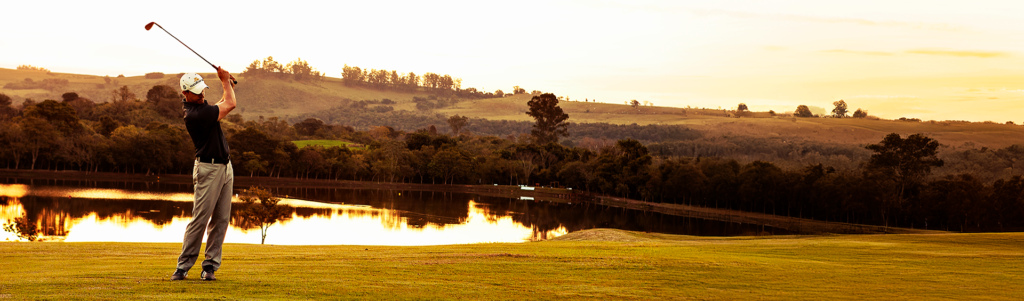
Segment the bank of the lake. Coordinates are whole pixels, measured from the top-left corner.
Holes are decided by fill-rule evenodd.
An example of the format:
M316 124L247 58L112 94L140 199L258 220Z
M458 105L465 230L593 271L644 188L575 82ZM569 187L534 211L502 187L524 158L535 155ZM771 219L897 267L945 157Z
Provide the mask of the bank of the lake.
M811 234L837 233L842 234L937 234L945 231L878 226L816 220L745 211L651 202L586 193L560 188L549 188L539 187L524 190L517 186L499 185L452 185L334 180L235 176L235 189L253 186L352 189L374 189L471 193L488 196L517 198L528 197L533 200L576 203L586 202L607 206L732 223L758 225L784 230L790 233ZM78 181L82 180L136 182L157 182L181 184L192 184L191 176L174 174L160 175L150 175L115 173L92 173L76 171L37 171L0 169L0 178L36 179L59 184L61 180Z
M1024 278L1024 233L976 234L786 236L713 238L639 233L615 230L597 229L573 233L551 241L514 244L484 244L417 247L341 246L286 246L229 244L225 246L224 264L216 282L198 282L198 268L184 282L167 281L181 244L0 242L0 298L25 299L368 299L680 299L692 298L707 299L1017 299L1024 294L1020 279Z

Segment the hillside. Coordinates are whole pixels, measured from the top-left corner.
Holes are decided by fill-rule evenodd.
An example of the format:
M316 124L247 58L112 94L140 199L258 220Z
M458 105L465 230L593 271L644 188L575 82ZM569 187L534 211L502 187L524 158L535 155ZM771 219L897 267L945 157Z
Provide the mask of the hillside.
M327 78L323 81L313 84L279 80L250 80L241 76L236 76L239 82L235 89L240 102L239 112L246 118L262 116L269 117L285 117L332 108L343 99L359 100L392 99L400 103L393 106L397 110L415 110L415 104L411 101L414 96L427 97L426 93L402 93L345 87L339 78ZM61 93L74 92L97 103L109 101L112 90L127 85L139 99L144 100L149 89L156 85L166 85L177 87L178 74L167 74L157 79L150 79L143 76L119 77L111 76L109 83L101 76L18 70L0 68L0 87L13 83L21 83L29 79L36 83L49 79L68 80L67 84L48 89L43 88L31 89L18 89L0 88L0 92L13 98L13 105L18 106L26 99L33 99L37 101L48 99L61 99ZM213 73L200 73L211 89L207 96L212 99L219 98L221 93L220 82Z
M754 112L751 117L734 118L725 110L646 106L635 108L624 104L563 101L561 105L574 123L604 123L624 125L680 125L703 132L704 137L756 137L777 139L781 141L809 141L832 144L859 145L878 142L884 135L893 132L902 134L923 133L948 146L960 146L1000 148L1015 144L1024 144L1024 127L997 123L917 122L886 120L774 117L765 112ZM388 105L396 111L408 111L403 116L422 116L442 130L447 130L438 116L460 115L483 119L533 122L525 113L530 96L526 94L501 98L462 100L439 109L424 111L417 110L413 97L429 97L431 93L405 93L344 86L341 79L329 77L319 83L303 83L281 80L249 80L241 76L236 90L240 101L240 113L247 119L278 117L294 121L305 114L311 116L353 101L390 99L396 103ZM26 78L38 83L48 79L67 80L67 84L47 89L0 89L0 93L13 97L15 107L29 97L38 101L46 99L59 99L64 92L75 92L96 102L106 102L114 89L126 84L141 99L145 99L146 92L154 85L165 84L176 86L177 74L168 74L158 79L148 79L143 76L111 77L108 84L102 76L5 69L0 68L0 87L10 83L24 82ZM211 87L210 98L220 97L219 81L210 73L202 73ZM404 118L386 115L381 118Z
M766 112L755 112L753 117L728 117L729 113L722 110L689 109L672 107L643 107L635 108L623 104L589 103L572 101L559 103L572 122L651 125L681 125L700 130L713 136L726 135L789 138L833 143L854 144L877 143L881 137L889 133L911 134L922 133L939 140L944 144L956 146L971 142L980 147L1000 148L1015 144L1024 144L1024 126L993 123L971 123L934 121L913 122L893 120L773 117ZM503 120L533 121L525 114L530 95L518 95L501 99L473 100L461 103L457 107L441 110L446 115L456 114L480 118Z
M527 95L487 99L451 99L439 96L388 92L342 86L336 78L309 83L241 78L240 98L246 116L232 115L224 120L233 158L252 163L249 172L285 177L330 179L459 184L501 183L567 186L595 193L662 202L814 218L819 220L915 227L925 224L946 229L1007 229L1021 226L1019 190L1024 181L1018 162L1024 162L1024 143L1019 125L990 123L891 121L864 119L798 118L757 114L741 118L729 117L728 111L565 102L561 103L573 118L568 126L569 137L560 139L558 144L538 144L528 136L533 123L523 119ZM44 101L23 110L26 117L4 122L0 138L13 142L0 159L16 169L69 169L135 173L185 173L193 159L179 115L180 103L174 91L166 91L153 102L137 103L128 100L92 106L90 100ZM885 175L900 174L866 164L874 153L864 146L877 143L892 132L925 134L912 140L928 142L927 155L935 153L933 168L920 172L921 189L914 189L897 205L887 201L893 191ZM56 98L63 89L88 86L87 77L71 81L54 74L36 73L41 79L4 84L26 94L37 88L40 96ZM312 141L321 146L347 141L369 146L361 150L300 146L289 141ZM468 116L459 135L452 135L448 115L459 112ZM56 138L40 139L48 147L33 154L28 138L52 134ZM125 83L141 86L174 79L124 78ZM886 137L886 144L903 143L898 137ZM92 84L94 92L110 84ZM899 210L896 217L888 213L889 206ZM287 118L263 120L272 114ZM85 117L76 120L70 109Z

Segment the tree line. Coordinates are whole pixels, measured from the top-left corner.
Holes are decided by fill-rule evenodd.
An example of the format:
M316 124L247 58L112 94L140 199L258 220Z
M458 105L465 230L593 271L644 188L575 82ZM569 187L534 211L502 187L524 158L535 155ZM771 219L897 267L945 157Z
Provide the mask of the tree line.
M47 72L45 73L50 73L51 71L45 68L24 64L26 65L20 65L16 67L16 70L36 71Z
M356 128L311 117L295 123L275 118L244 119L234 114L223 121L238 175L388 182L567 186L579 191L652 201L738 210L842 222L963 231L1024 229L1024 180L1017 174L988 181L969 174L950 174L934 178L933 171L947 166L946 161L960 155L986 160L992 156L1015 160L1024 152L1022 145L1003 149L966 151L943 157L935 140L921 135L888 135L880 142L857 151L821 148L821 152L843 153L861 162L852 168L836 168L822 163L783 167L771 162L758 160L742 162L727 156L735 153L686 153L688 147L666 148L668 142L646 144L634 138L619 138L609 143L596 143L589 137L574 145L559 142L575 132L552 94L542 94L530 101L540 121L514 134L499 136L468 131L474 124L491 122L455 116L435 119L412 131L381 125ZM111 91L109 102L97 103L66 92L62 100L26 101L20 109L11 108L9 97L0 95L0 112L6 112L0 123L0 143L9 146L0 151L0 159L7 168L73 170L137 173L189 173L194 159L192 147L180 119L180 100L174 87L154 86L142 100L125 87ZM363 144L365 148L328 147L313 145L299 149L293 139L337 139ZM699 134L683 129L653 131L677 139L700 139ZM459 134L445 134L436 127L459 126ZM603 128L643 128L638 126L599 125L593 131Z
M499 89L493 93L480 91L474 88L462 89L461 85L462 79L430 72L419 75L413 72L405 73L400 73L395 70L373 69L365 69L358 67L351 67L346 64L342 69L342 78L345 86L354 86L365 87L383 91L395 91L412 93L417 92L428 92L447 97L480 98L502 97L506 94ZM286 65L276 62L271 56L261 60L255 60L240 74L246 77L259 78L291 79L297 81L318 81L323 80L324 74L318 71L300 58ZM525 90L517 86L513 89L518 93L525 93Z
M499 89L493 92L481 91L475 88L462 88L462 79L453 77L447 74L443 75L427 72L422 75L418 75L413 72L400 73L395 70L373 69L365 69L345 64L341 74L345 85L364 87L385 91L414 92L427 92L446 97L455 97L472 99L502 97L509 95L525 94L526 90L518 86L513 87L513 93L505 93Z
M285 65L274 60L271 55L261 61L256 59L239 75L250 78L262 78L289 79L301 82L322 81L324 77L323 73L319 72L305 61L299 58Z
M421 92L431 93L445 97L453 97L473 99L501 97L509 95L527 94L526 90L518 85L513 87L513 93L506 93L499 89L493 92L481 91L475 88L462 88L462 79L453 77L447 74L442 75L430 72L419 75L413 72L400 73L396 70L372 69L365 69L347 64L343 66L341 75L343 82L346 86L354 86L370 88L383 91L394 91L410 93ZM268 56L266 59L253 61L240 75L245 77L256 78L290 79L301 82L322 81L325 75L314 68L307 62L299 58L287 64L282 64L274 60L272 56ZM538 90L532 94L541 94Z

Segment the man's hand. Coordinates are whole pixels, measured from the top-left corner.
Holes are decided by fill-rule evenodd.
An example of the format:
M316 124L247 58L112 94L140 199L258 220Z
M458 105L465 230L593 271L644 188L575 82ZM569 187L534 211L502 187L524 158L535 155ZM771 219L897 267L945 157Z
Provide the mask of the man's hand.
M218 120L220 120L227 116L236 106L235 96L233 91L234 83L234 77L225 70L218 66L217 71L218 77L222 84L224 90L224 94L221 100L216 104L219 108L220 112Z
M217 69L217 75L221 82L228 82L232 83L232 87L234 86L233 81L234 83L234 77L227 71L218 66Z

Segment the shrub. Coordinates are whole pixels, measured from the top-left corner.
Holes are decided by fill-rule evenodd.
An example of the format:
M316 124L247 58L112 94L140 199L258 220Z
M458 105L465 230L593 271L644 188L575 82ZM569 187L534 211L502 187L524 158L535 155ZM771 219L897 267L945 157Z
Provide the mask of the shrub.
M869 115L867 115L867 111L859 108L853 113L853 117L856 118L865 118Z
M806 105L799 105L795 111L794 114L795 117L815 117Z

